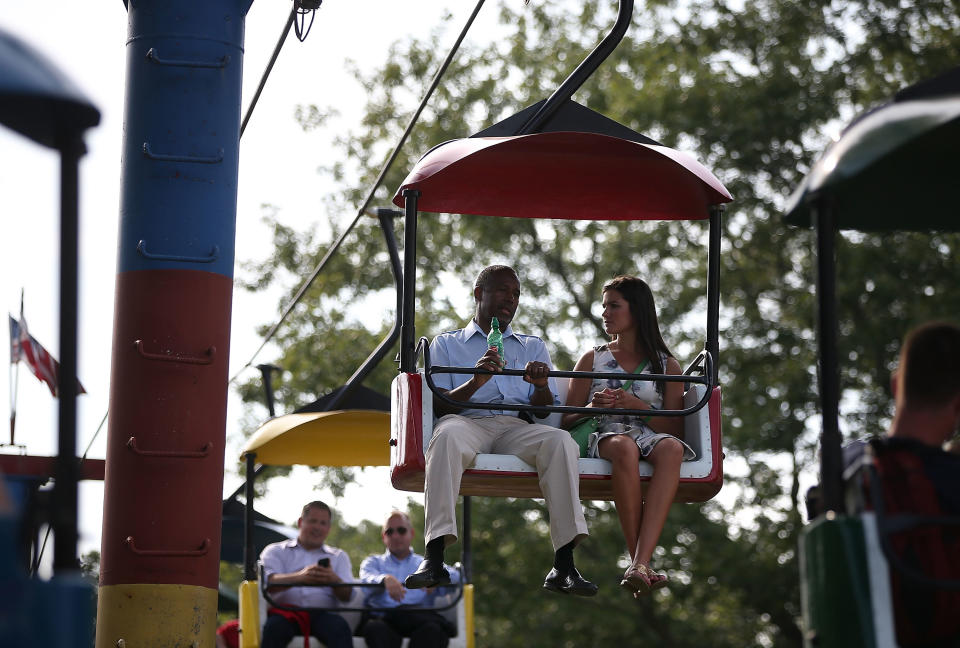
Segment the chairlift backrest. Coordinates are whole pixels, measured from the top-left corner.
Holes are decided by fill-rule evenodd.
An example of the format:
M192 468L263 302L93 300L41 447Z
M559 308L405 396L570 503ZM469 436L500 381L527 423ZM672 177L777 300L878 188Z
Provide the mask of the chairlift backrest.
M861 522L865 541L863 549L870 573L870 595L875 609L891 610L892 624L885 620L902 645L932 645L945 638L959 636L960 620L953 612L960 604L960 565L955 558L960 546L960 517L954 494L960 484L960 458L904 439L884 438L857 445L859 455L843 473L847 515Z

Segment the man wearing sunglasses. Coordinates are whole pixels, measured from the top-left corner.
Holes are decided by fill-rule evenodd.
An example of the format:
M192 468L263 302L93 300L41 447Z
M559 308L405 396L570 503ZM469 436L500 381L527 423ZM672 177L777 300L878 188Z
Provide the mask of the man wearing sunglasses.
M411 550L414 531L409 516L401 511L392 511L384 523L381 536L386 549L382 554L368 556L360 565L360 580L369 583L383 583L384 589L372 589L365 604L374 609L361 631L369 648L399 648L403 637L410 637L409 648L446 648L450 636L455 636L456 628L438 612L431 610L437 593L435 589L408 589L402 584L406 577L415 571L423 558ZM459 571L450 570L452 582L459 582Z

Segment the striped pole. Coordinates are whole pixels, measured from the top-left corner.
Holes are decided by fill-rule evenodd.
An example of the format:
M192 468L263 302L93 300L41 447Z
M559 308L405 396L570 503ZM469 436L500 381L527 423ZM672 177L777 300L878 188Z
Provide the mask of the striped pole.
M128 2L127 72L118 259L96 646L213 646L216 625L229 340L234 255L244 23L251 0L137 0Z

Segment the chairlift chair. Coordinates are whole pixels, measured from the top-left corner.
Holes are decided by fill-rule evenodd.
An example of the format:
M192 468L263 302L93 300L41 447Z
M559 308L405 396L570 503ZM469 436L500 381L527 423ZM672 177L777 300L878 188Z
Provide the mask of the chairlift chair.
M334 410L297 412L272 418L263 423L241 449L241 457L246 463L246 482L247 516L251 515L254 493L255 464L281 466L305 465L312 466L387 466L389 461L388 437L389 417L388 412L377 410ZM245 532L244 549L245 579L239 590L239 612L242 648L257 648L267 605L275 605L265 593L265 581L259 571L258 554L254 555L253 529L251 525ZM473 585L461 582L437 602L439 611L458 627L458 636L451 641L451 646L466 645L467 628L473 621ZM368 610L359 584L354 584L355 591L350 601L337 609L355 632L363 611ZM354 636L354 645L362 645L363 639Z
M733 199L721 183L702 165L687 154L659 144L569 100L557 111L552 123L589 122L590 131L549 131L516 136L483 136L497 128L435 147L420 159L396 193L393 203L405 209L405 267L401 336L400 373L392 384L391 477L395 489L422 492L425 472L424 454L434 427L432 374L452 368L429 366L429 342L424 338L416 342L413 322L417 215L420 211L507 217L577 220L710 220L706 347L683 378L660 376L656 378L687 381L683 410L657 412L662 415L684 416L685 439L698 455L683 465L676 501L704 501L713 497L722 486L722 458L720 426L720 386L717 379L720 221L722 205ZM464 474L460 494L542 498L535 469L511 455L480 454ZM610 463L602 459L579 459L581 499L612 500ZM599 410L561 406L550 408L556 419L564 412ZM591 372L550 372L556 378L596 376ZM650 480L651 467L643 461L638 468L643 480ZM521 410L530 407L496 405L501 409ZM420 353L426 361L424 368L415 366ZM476 373L472 366L452 373Z
M350 466L386 465L388 460L386 442L388 419L386 412L370 410L338 410L332 411L288 414L270 419L262 425L246 443L241 451L241 458L246 464L245 494L248 517L252 516L254 495L255 464L292 466L299 465ZM255 571L256 557L254 553L252 518L246 527L244 543L244 578L239 591L239 614L242 648L251 648L259 645L262 622L261 616L262 598Z
M844 482L839 424L838 319L836 307L836 276L835 241L838 230L874 231L960 231L955 204L956 179L960 170L956 154L960 141L960 66L939 76L904 89L892 101L855 119L817 162L788 201L785 222L816 229L820 396L822 417L820 484L820 513L803 531L800 541L801 585L805 646L893 648L898 645L891 574L915 578L892 552L890 538L898 530L935 525L947 528L948 521L916 515L885 519L880 499L874 499L873 511L850 503L862 498L860 470L851 470L852 479ZM960 590L960 581L926 573L927 586L946 591ZM873 497L879 493L879 482L874 475ZM960 521L956 516L948 523L955 527Z

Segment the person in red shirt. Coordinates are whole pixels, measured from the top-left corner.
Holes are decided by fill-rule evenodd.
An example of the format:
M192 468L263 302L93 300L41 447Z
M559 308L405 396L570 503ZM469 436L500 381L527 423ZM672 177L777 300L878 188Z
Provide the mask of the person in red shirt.
M217 648L239 648L239 620L235 619L225 623L218 627L216 631L215 642Z

